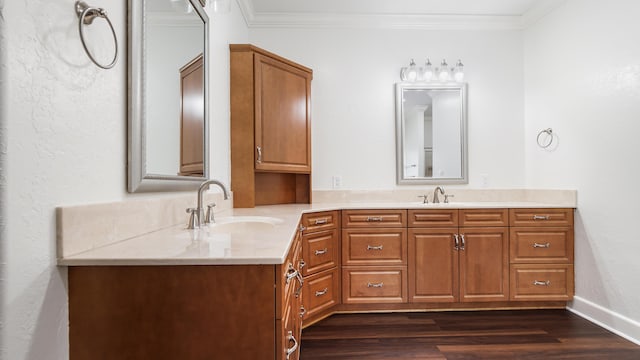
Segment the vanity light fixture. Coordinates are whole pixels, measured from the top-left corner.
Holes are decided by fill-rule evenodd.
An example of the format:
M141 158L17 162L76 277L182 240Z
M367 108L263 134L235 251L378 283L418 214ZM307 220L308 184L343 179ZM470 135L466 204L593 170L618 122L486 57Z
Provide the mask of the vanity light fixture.
M464 67L460 59L457 62L453 72L454 72L454 78L456 82L463 82L464 78L464 74L463 67Z
M402 81L407 81L414 82L418 80L419 70L416 65L414 60L412 58L409 67L403 67L401 70L401 77Z
M449 81L450 77L450 73L449 70L448 65L445 59L443 59L441 64L440 66L440 70L438 76L438 77L441 82L445 82Z
M464 65L459 59L454 67L450 67L444 58L439 67L434 69L429 59L426 60L424 67L417 68L414 60L412 58L409 67L401 67L400 77L403 82L452 82L464 82Z

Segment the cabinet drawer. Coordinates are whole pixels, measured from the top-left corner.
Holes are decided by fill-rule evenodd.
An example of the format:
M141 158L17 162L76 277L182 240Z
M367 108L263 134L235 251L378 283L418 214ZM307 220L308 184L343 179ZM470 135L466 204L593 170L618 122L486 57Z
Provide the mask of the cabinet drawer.
M309 277L305 279L303 294L304 307L306 310L305 319L309 319L318 314L332 307L340 302L340 277L338 268L334 268L333 270L325 271Z
M407 265L407 229L391 228L393 229L349 229L343 230L342 237L342 265Z
M574 255L574 235L572 227L547 227L543 228L537 227L520 227L516 228L511 228L510 241L510 263L573 263Z
M309 213L302 215L301 225L305 228L304 233L308 233L323 230L337 228L339 219L338 215L338 211L329 211L325 212Z
M342 224L344 228L359 227L406 227L407 210L342 210Z
M473 226L477 227L488 226L508 226L509 224L508 218L509 214L508 209L467 209L463 210L460 210L460 226L467 227Z
M511 266L511 300L529 300L552 301L564 301L573 299L574 289L574 276L573 265L543 265L517 264Z
M347 268L343 269L343 285L342 296L344 304L381 303L407 303L407 286L406 267L368 267L366 268Z
M509 217L511 226L573 226L573 209L557 209L511 209Z
M408 210L408 217L409 227L458 227L458 217L459 211L456 209L452 209L448 210Z
M303 258L305 265L302 269L303 276L310 275L337 266L338 262L339 245L338 240L339 234L338 229L333 229L303 235Z

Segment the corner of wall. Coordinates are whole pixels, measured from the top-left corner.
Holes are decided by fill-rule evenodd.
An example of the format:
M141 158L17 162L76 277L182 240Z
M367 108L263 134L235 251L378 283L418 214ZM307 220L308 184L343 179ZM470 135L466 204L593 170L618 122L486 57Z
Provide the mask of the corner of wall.
M569 311L598 325L630 341L640 345L640 323L611 310L594 303L579 296L575 296L571 304L567 307Z

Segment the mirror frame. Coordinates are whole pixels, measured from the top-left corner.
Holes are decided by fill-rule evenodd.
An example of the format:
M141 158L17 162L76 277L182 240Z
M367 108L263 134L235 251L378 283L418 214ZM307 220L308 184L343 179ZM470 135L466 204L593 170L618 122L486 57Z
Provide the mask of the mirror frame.
M468 184L468 152L467 117L467 83L446 84L442 83L413 83L401 82L396 84L396 176L398 185L407 185L412 184L417 185L428 184L432 185L445 184ZM404 125L403 92L405 89L410 90L458 90L460 94L460 105L461 115L460 122L461 130L460 139L462 148L461 151L461 176L458 178L450 178L416 177L414 178L404 177L404 133Z
M146 135L147 123L144 107L145 97L145 71L144 67L145 47L145 15L144 11L146 0L128 0L128 139L128 157L127 166L128 192L173 191L192 190L197 189L200 184L209 178L209 73L209 18L201 4L203 0L189 0L197 14L203 20L204 30L204 42L203 46L204 62L204 92L203 161L203 177L157 174L147 173Z

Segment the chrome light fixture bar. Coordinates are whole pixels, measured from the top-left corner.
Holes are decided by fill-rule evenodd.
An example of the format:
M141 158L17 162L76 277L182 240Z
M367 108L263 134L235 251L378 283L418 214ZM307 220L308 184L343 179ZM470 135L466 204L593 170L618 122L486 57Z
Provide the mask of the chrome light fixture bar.
M429 59L426 60L424 67L418 67L412 58L408 67L402 67L400 73L400 77L403 82L439 82L443 83L452 82L458 82L460 83L464 81L464 65L459 59L454 67L450 67L444 58L439 66L434 69Z

